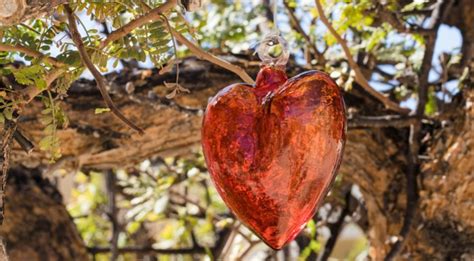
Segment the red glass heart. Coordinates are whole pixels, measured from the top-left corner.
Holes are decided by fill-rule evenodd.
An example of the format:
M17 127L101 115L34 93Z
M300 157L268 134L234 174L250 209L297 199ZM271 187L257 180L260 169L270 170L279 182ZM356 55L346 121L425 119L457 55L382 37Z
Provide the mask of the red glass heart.
M328 190L340 164L345 140L346 119L343 100L337 84L326 74L316 71L308 71L288 80L284 71L267 65L260 70L255 86L240 83L231 85L220 91L209 103L203 120L202 137L202 145L210 175L221 197L238 218L272 248L279 249L295 238L313 216Z

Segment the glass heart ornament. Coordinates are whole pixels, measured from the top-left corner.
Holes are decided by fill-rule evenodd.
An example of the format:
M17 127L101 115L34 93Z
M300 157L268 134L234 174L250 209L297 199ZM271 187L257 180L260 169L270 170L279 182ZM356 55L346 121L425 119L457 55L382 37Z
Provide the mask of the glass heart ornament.
M313 216L330 188L341 162L345 141L346 126L345 107L339 87L327 74L319 71L308 71L291 78L286 75L285 66L289 56L286 47L286 42L279 35L269 35L261 44L258 50L262 63L255 85L239 83L228 86L217 93L209 102L203 119L202 134L202 146L211 179L223 200L236 217L272 248L278 250L295 238ZM279 57L269 55L268 48L276 43L284 47Z

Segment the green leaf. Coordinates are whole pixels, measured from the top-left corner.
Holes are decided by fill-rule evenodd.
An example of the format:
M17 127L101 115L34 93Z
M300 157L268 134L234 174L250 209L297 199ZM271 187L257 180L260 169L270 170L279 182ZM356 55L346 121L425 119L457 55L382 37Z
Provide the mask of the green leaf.
M40 118L40 122L44 125L48 125L52 123L53 121L53 117L50 115L48 115Z
M47 89L47 85L46 81L42 78L39 78L34 80L35 82L36 87L41 90L45 90Z
M108 112L110 112L110 108L96 108L95 110L95 114L100 114Z
M7 120L12 120L13 118L13 109L11 107L7 107L3 110L3 114Z
M435 114L438 111L436 99L436 95L435 91L431 90L428 95L428 100L425 107L425 111L426 115L431 116Z

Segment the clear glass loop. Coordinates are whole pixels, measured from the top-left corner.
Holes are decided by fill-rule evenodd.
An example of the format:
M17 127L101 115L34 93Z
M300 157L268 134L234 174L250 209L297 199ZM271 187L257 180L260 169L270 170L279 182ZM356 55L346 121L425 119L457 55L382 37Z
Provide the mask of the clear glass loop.
M261 42L257 49L258 56L261 60L263 65L280 66L285 66L289 58L289 54L288 45L287 41L277 32L274 32L267 34ZM277 56L272 55L271 50L278 46L278 44L280 48L280 52Z

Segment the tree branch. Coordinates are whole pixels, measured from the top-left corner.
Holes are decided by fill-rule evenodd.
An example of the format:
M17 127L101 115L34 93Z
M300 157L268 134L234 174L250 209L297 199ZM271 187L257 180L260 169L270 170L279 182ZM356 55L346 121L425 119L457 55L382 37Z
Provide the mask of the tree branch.
M386 261L390 261L394 259L400 252L403 248L404 244L409 233L416 213L418 197L416 178L417 168L417 158L418 152L414 156L411 151L413 146L413 140L410 138L409 144L410 146L407 157L406 185L406 201L407 199L406 207L403 224L396 242L392 247L384 259ZM410 135L412 138L415 131L415 125L411 125L410 131Z
M404 20L401 17L397 16L397 13L392 12L386 9L381 3L377 1L372 1L375 5L378 12L378 16L382 21L386 22L399 32L402 33L415 33L423 35L427 35L435 33L432 29L427 29L420 27L416 25L410 25L402 22L400 22Z
M331 234L330 238L327 241L321 256L320 260L323 261L327 261L330 256L336 244L338 237L344 226L345 217L351 214L351 210L352 198L351 191L349 188L345 195L345 204L339 216L337 221L329 226Z
M389 109L399 113L406 114L410 112L408 109L402 108L396 103L374 89L370 85L357 64L354 60L347 44L343 38L339 35L330 22L326 16L322 7L320 0L315 0L316 6L321 20L326 26L330 32L336 39L341 46L346 56L350 66L355 73L355 78L356 82L360 84L364 90L380 101Z
M20 52L25 54L25 55L39 59L42 59L48 63L56 67L51 70L44 78L46 85L48 89L52 82L57 79L60 75L64 73L68 65L59 61L53 57L47 56L40 52L20 45L18 44L13 46L0 43L0 51L13 52ZM34 85L31 85L19 91L23 103L28 103L32 100L43 91L43 90Z
M165 254L169 255L200 254L205 254L206 252L204 248L197 246L187 249L159 249L151 247L135 247L132 246L128 247L117 248L117 252L121 254L128 253L152 254ZM87 250L92 254L107 253L111 252L111 247L91 247Z
M425 37L426 41L425 48L425 52L423 57L422 62L420 73L419 84L419 100L418 105L416 110L416 114L420 117L424 114L426 104L428 96L428 83L429 73L431 69L431 62L433 58L434 52L434 47L437 36L437 32L440 25L443 19L441 10L444 9L443 12L448 13L446 9L450 9L453 1L452 0L448 0L446 5L444 0L437 0L436 6L433 11L428 28L429 29L435 32Z
M21 96L23 99L23 103L27 103L31 102L34 98L42 92L45 91L41 89L34 85L31 85L26 88L20 90L19 92ZM54 69L45 76L44 79L46 82L46 86L49 88L50 85L61 75L65 72L64 68L57 68L59 69Z
M18 44L13 46L0 43L0 51L11 52L20 52L25 54L28 56L40 59L42 59L48 63L56 67L66 67L66 64L63 63L59 61L55 58L48 56L47 56L40 52L23 46Z
M111 256L110 260L113 261L117 260L118 256L118 241L119 237L120 229L117 218L116 195L115 191L116 189L116 178L115 173L111 170L106 170L106 186L108 198L108 213L109 219L112 225L112 235L110 241L110 248Z
M190 51L198 57L198 58L206 60L210 62L237 74L241 79L250 84L255 84L254 80L240 67L232 64L214 55L203 50L174 29L171 30L172 35L182 44L188 47Z
M114 31L107 36L107 38L102 41L99 47L101 49L105 48L108 44L112 42L121 38L130 33L136 28L140 27L152 21L157 21L155 20L161 19L161 15L175 7L177 4L177 0L169 0L163 4L158 7L153 9L146 14L133 20L127 24L120 28Z
M13 135L13 137L15 140L25 152L29 154L30 153L32 152L34 148L34 144L27 138L23 135L21 131L17 128Z
M92 62L88 54L82 41L81 36L77 28L76 21L72 10L69 5L65 5L65 10L68 17L69 27L72 39L76 46L79 52L81 59L83 63L90 71L96 80L97 86L106 104L113 114L127 125L138 132L138 133L143 134L144 132L143 130L125 117L116 106L108 93L105 80L101 74Z
M407 116L405 117L397 115L387 115L383 116L354 116L348 118L348 128L387 128L385 127L403 128L408 127L418 121L418 118L415 116Z

